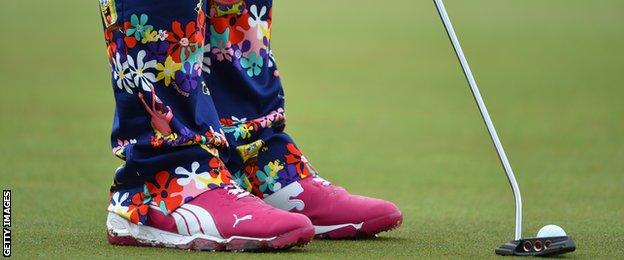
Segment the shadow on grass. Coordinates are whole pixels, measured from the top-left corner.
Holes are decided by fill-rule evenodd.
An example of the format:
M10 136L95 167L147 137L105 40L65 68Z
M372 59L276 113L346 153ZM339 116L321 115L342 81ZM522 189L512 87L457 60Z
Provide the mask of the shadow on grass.
M400 244L413 242L413 240L405 238L397 237L364 237L366 238L346 239L315 239L311 244L304 247L297 247L289 249L284 250L270 251L257 251L255 252L251 251L246 253L267 255L276 254L309 254L312 252L317 252L321 248L327 249L328 246L334 246L338 248L342 248L346 245L357 245L376 246L374 245L385 246L389 244L387 243L395 244L393 243Z
M412 241L411 239L400 237L363 237L361 238L337 239L315 239L314 242L324 241L329 242L337 241L350 242L366 242L370 243L379 242L403 242Z

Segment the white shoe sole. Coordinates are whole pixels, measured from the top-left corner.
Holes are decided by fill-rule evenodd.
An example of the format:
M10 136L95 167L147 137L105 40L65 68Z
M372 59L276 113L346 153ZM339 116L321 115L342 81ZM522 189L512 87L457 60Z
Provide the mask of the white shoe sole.
M336 230L342 228L351 226L357 230L361 229L362 226L364 222L356 224L352 223L350 223L324 226L314 225L315 234L317 235L322 234Z
M310 242L314 235L312 228L305 228L294 230L278 236L265 238L261 238L238 236L233 236L226 239L212 236L200 233L188 236L174 233L143 225L138 225L130 222L126 219L114 213L109 212L107 219L108 240L110 244L119 245L150 246L155 247L169 247L173 248L216 251L232 251L263 250L280 249L304 245Z

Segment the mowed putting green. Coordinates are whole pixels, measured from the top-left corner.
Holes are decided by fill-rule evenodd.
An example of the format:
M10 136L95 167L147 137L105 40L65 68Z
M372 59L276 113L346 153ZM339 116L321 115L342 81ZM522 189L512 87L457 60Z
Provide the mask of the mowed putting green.
M287 96L288 129L323 177L354 192L395 201L405 214L403 226L376 239L337 241L317 240L304 248L275 253L245 254L193 252L164 249L109 246L105 238L105 207L113 170L121 163L110 152L109 135L113 112L113 100L97 1L4 1L0 10L0 120L0 187L13 189L13 256L19 258L155 257L300 258L408 258L416 257L483 258L495 257L493 248L513 238L513 197L432 2L428 1L276 1L274 12L273 42ZM446 0L446 5L511 161L524 196L525 236L533 236L543 224L560 224L577 242L577 251L566 256L573 258L619 258L624 254L624 88L621 77L624 72L624 2L616 0L591 1L575 0L472 1Z

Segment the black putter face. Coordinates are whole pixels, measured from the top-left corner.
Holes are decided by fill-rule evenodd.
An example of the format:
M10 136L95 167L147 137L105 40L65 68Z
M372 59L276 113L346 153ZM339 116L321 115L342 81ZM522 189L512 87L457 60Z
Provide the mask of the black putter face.
M570 236L562 236L560 237L551 237L529 238L518 240L514 240L502 245L494 251L496 254L505 256L509 255L520 256L553 256L570 252L575 251L576 247L575 243Z

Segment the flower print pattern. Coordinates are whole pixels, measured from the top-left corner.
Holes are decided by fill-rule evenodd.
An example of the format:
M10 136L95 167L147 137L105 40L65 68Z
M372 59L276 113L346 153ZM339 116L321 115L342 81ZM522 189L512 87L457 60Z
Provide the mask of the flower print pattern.
M232 176L233 182L238 186L261 198L265 197L296 181L306 178L318 176L317 172L287 134L270 130L262 132L256 141L233 141L233 143L238 144L235 148L238 156L232 159L235 163L239 160L243 164L239 166L233 166L236 171ZM231 121L239 124L249 122L247 119L232 118Z
M109 59L113 58L117 50L117 43L113 35L113 32L109 30L106 30L105 33L105 40L107 48L107 52Z
M274 68L274 61L269 45L270 40L271 8L263 5L251 5L248 10L244 0L230 4L212 2L210 14L209 33L205 34L211 39L204 47L205 14L199 7L197 20L184 23L175 19L167 28L157 28L151 24L149 15L144 13L129 14L129 20L124 22L121 29L124 37L114 42L113 30L108 30L105 34L114 80L118 88L131 94L135 92L134 88L139 87L145 91L149 91L151 85L162 80L167 87L174 83L182 96L189 97L189 91L196 89L200 82L194 74L201 75L202 71L209 74L213 58L220 62L230 62L237 68L244 71L248 77L256 77L262 75L265 67ZM141 46L145 48L134 55L116 51L132 49ZM166 65L172 65L166 70L162 68ZM170 57L173 62L166 62ZM113 57L121 53L119 58ZM274 76L278 75L275 68ZM161 64L158 69L156 64Z
M136 139L124 140L118 139L117 142L118 145L114 147L113 146L112 152L118 157L122 159L125 159L125 155L124 151L127 146L131 144L136 144L137 142L137 140Z
M221 118L220 121L222 128L225 133L230 134L234 137L234 140L244 139L248 139L257 135L257 133L263 129L269 128L273 128L277 130L282 130L285 123L284 108L279 108L265 116L255 119L249 121L245 118L240 119L233 116L230 118Z
M167 39L170 43L169 51L175 62L184 62L189 58L191 53L195 52L200 46L203 46L203 35L199 34L194 20L188 23L187 23L183 30L182 25L179 21L174 21L172 25L172 32L168 35Z
M250 185L247 189L247 191L251 191L255 195L261 198L264 196L264 192L261 192L259 188L262 183L257 177L257 173L260 169L260 166L258 164L258 157L253 157L248 160L244 161L241 171L245 176Z
M160 133L156 133L155 135L150 137L150 143L153 148L161 148L163 145L165 141L164 137Z
M244 12L239 15L235 14L223 16L212 17L210 25L214 27L212 33L213 31L222 32L229 28L229 35L228 40L234 45L238 45L245 40L245 32L251 30L248 22L249 14L248 12Z
M259 197L263 198L275 192L292 183L305 178L317 176L317 172L302 154L300 150L292 142L283 142L291 139L283 139L280 135L265 141L260 139L251 144L237 146L239 153L243 162L242 168L233 175L233 181L239 186ZM263 143L262 148L255 152L253 156L247 157L239 151L248 147L254 151L257 145L252 145L257 142Z
M244 124L243 124L238 128L236 128L235 136L237 135L243 138L243 139L248 138L252 135L251 134L250 132L254 129L252 125Z
M263 58L255 53L256 52L251 52L247 58L243 56L240 60L240 63L242 68L246 69L247 73L250 77L256 76L260 74L262 66L263 66Z
M189 58L188 56L187 62L191 64L191 72L196 74L198 77L201 76L201 69L204 55L204 51L203 47L199 47L201 48L197 48L194 52L191 52ZM186 72L189 72L189 70L182 69Z
M139 18L136 14L132 14L130 20L131 27L126 30L126 36L134 36L134 38L138 41L142 39L146 34L148 32L152 30L153 30L153 26L149 25L147 25L148 17L146 14L141 14Z
M214 148L224 149L229 145L225 136L225 134L222 129L218 132L211 127L210 126L209 130L202 134L196 133L193 135L180 135L173 133L169 135L164 135L159 131L154 131L154 135L150 137L150 143L153 148L174 147L193 145L197 144L217 157L218 153Z
M121 55L117 52L115 58L112 63L112 72L114 81L119 89L125 90L127 92L131 94L134 93L132 89L136 87L135 86L132 81L132 75L129 69L129 66L127 60L122 60Z
M199 0L198 4L196 8L197 16L196 20L197 30L201 37L201 41L203 42L199 43L203 46L204 37L206 32L206 15L203 10L202 5L202 1L204 0Z
M176 71L175 77L176 81L175 81L180 90L186 93L190 92L192 90L196 89L198 85L196 78L198 76L196 71L189 62L185 62L183 68L185 69Z
M258 7L255 5L250 6L251 17L248 18L248 22L251 27L256 28L257 32L257 39L261 39L267 34L269 29L269 25L267 21L262 20L262 18L266 13L266 7L264 6L263 5L258 13Z
M232 61L232 57L234 53L231 43L229 41L229 36L230 28L226 28L222 33L218 33L215 31L213 26L211 26L210 46L213 46L212 54L214 54L218 61L229 60L227 61Z
M265 193L268 192L274 192L278 190L282 187L280 182L278 182L279 177L277 173L285 167L279 160L274 160L276 161L269 162L263 169L256 172L256 176L262 183L259 188L261 192Z
M263 5L251 5L248 9L244 8L234 12L233 10L237 10L238 3L231 4L213 3L210 14L210 45L212 49L210 55L220 62L231 62L234 67L244 71L248 77L259 77L268 66L270 47L271 8ZM278 75L273 71L273 75Z
M220 187L231 184L231 178L229 173L220 159L213 157L209 162L209 171L197 172L200 167L199 162L192 162L190 171L183 167L176 168L175 172L178 177L178 183L182 186L194 185L196 189L200 190L209 187L213 188Z
M149 204L148 204L151 199L147 190L146 186L144 185L146 191L142 192L136 193L132 196L131 203L128 208L129 220L133 223L145 223L147 219L147 215L149 208Z
M212 157L208 163L208 171L198 172L200 166L200 162L192 162L190 171L183 167L177 167L175 170L176 176L180 177L177 180L178 184L182 186L194 185L198 189L204 189L207 187L212 188L223 187L231 184L231 177L224 164L218 157Z
M272 50L269 50L269 54L268 65L269 68L273 68L274 67L276 62L275 59L274 54Z
M147 53L143 50L138 52L136 59L136 63L132 56L128 55L128 63L131 75L133 79L135 86L141 87L145 91L151 91L151 88L156 80L155 75L148 70L155 68L157 63L156 60L143 61Z
M249 124L248 124L244 122L244 123L233 125L235 126L225 126L221 125L225 133L232 134L236 141L237 140L241 138L243 139L251 137L251 133L249 132L253 130L253 125Z
M183 127L180 131L180 135L179 133L180 138L186 139L187 140L191 140L193 139L195 135L191 130L186 127Z
M126 32L131 29L132 29L133 25L132 27L131 21L125 21L123 25L123 31L122 29L124 47L131 49L136 47L138 42L140 42L141 41L137 41L133 34L127 35L127 33Z
M163 213L167 214L181 205L183 197L179 194L183 189L183 187L177 183L177 178L171 176L169 172L165 171L160 171L155 176L155 182L147 182L147 189L152 199L152 203L156 205Z
M165 41L161 41L159 42L151 42L147 44L146 53L147 53L146 58L148 60L155 60L160 63L164 62L169 57L168 55L168 51L169 43Z
M296 171L300 176L302 178L311 177L309 176L314 176L318 173L316 171L297 147L293 143L289 143L286 147L288 152L285 156L286 163L295 167Z
M210 188L224 187L225 186L231 184L231 175L225 166L222 160L214 156L209 162L210 172L209 178L203 178L199 180L203 182Z
M172 79L175 80L175 75L177 71L179 71L182 66L182 64L177 63L173 60L171 56L168 56L163 64L158 63L155 67L159 72L156 78L157 81L163 80L164 78L164 82L165 86L169 86L171 83Z
M144 36L141 41L142 44L146 44L150 42L156 42L159 40L158 37L158 33L157 31L149 30L151 31L146 31Z
M183 185L181 186L186 186L193 182L197 189L205 188L205 186L201 181L200 183L199 178L203 175L208 174L207 172L203 172L198 174L197 171L201 165L197 162L193 162L191 165L191 170L189 171L183 167L179 167L175 169L176 176L177 175L181 177L178 180L178 184Z
M259 188L261 192L268 192L274 192L280 189L281 187L281 183L277 182L275 176L270 175L267 171L266 166L264 171L258 171L256 174L257 177L262 183ZM265 194L264 196L268 196L267 195L266 193Z
M127 216L129 219L128 208L129 210L128 203L129 193L124 191L123 195L121 192L116 192L112 194L109 205L107 211L116 213L120 215Z
M208 74L212 73L211 72L211 59L209 55L211 48L210 49L210 44L206 44L204 47L204 54L202 60L202 71L203 71Z
M168 37L169 34L167 30L158 30L157 37L160 41L165 41Z
M239 171L238 171L232 175L232 180L236 186L249 192L253 191L252 190L252 185L247 177L243 172Z

